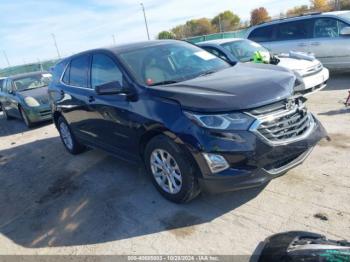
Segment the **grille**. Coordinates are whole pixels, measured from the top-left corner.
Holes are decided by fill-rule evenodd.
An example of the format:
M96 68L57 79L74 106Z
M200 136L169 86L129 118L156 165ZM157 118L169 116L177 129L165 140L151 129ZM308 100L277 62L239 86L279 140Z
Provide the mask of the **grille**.
M271 107L265 107L257 111L261 112L255 115L257 117L259 125L256 128L256 132L269 141L276 143L295 140L305 134L309 129L313 121L311 114L307 112L306 108L301 100L296 99L294 100L284 101L283 103L284 105L282 110L281 106L281 102L275 104ZM252 114L256 113L257 109L250 112ZM271 108L275 108L275 110L271 112Z
M321 70L322 72L323 66L320 62L319 64L318 64L307 69L304 75L302 76L304 77L313 75L319 73Z

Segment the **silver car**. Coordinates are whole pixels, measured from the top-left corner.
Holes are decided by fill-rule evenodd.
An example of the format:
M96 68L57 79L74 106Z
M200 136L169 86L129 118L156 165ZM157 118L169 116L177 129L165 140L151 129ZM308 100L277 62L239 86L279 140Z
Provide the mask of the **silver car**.
M350 11L338 11L340 12L317 13L296 17L276 20L269 22L250 28L247 33L247 38L263 45L274 53L286 53L290 51L300 51L314 54L323 64L326 67L330 69L350 69Z

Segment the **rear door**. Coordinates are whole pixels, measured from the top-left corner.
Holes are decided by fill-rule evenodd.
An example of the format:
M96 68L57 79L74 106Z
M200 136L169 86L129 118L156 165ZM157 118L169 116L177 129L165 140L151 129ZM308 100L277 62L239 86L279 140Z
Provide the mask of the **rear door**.
M96 142L97 136L93 131L93 127L94 123L92 115L94 114L89 106L94 96L94 90L91 88L89 79L90 75L89 70L90 68L91 58L90 54L84 54L72 58L72 59L67 66L62 78L61 93L62 99L57 104L72 129L74 134L83 139L89 142Z
M265 33L268 36L266 41L257 41L276 54L283 53L287 53L291 51L310 52L310 46L312 38L312 34L313 24L311 19L303 19L305 20L300 20L288 22L283 22L270 26L269 30L265 29L266 32L262 31L261 30L260 34L263 39ZM267 41L270 37L272 41ZM254 38L248 38L254 41Z
M312 20L308 19L304 19L306 20L301 20L289 22L281 23L276 26L276 41L274 41L271 47L272 49L277 51L277 53L282 53L282 52L286 53L290 51L310 52L310 47L312 35L312 24L313 26Z
M332 69L343 68L350 68L350 36L341 36L340 31L345 27L350 26L346 24L346 23L335 18L327 17L314 19L313 28L313 36L310 48L310 51L314 53L319 60L327 67Z

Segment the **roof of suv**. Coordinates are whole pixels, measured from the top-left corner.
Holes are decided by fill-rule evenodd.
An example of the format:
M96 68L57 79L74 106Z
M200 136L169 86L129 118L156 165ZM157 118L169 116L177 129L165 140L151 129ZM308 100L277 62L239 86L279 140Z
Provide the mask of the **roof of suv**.
M286 22L302 20L311 18L320 17L335 17L339 18L340 15L348 13L350 14L350 11L334 11L332 12L328 12L320 13L322 12L316 13L311 13L298 16L283 18L277 19L259 24L255 26L252 26L251 29L254 29L258 27L261 27L269 25L278 24L282 22Z

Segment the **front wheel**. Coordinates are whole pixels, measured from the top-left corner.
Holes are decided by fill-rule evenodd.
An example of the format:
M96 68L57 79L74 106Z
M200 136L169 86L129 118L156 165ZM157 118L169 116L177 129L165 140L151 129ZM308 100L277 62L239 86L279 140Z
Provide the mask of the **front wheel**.
M33 127L33 123L31 122L23 108L20 107L20 109L19 107L20 113L25 124L28 128L29 128Z
M71 129L66 121L63 117L59 117L58 122L57 120L57 125L60 136L61 139L66 149L73 155L81 153L85 150L85 147L81 144L80 144L71 131Z
M195 176L195 169L188 159L185 158L186 155L180 147L167 137L163 136L157 136L150 141L146 147L145 154L144 153L146 167L148 172L151 176L153 183L159 192L167 199L173 202L179 203L188 202L197 196L200 192L197 180Z

